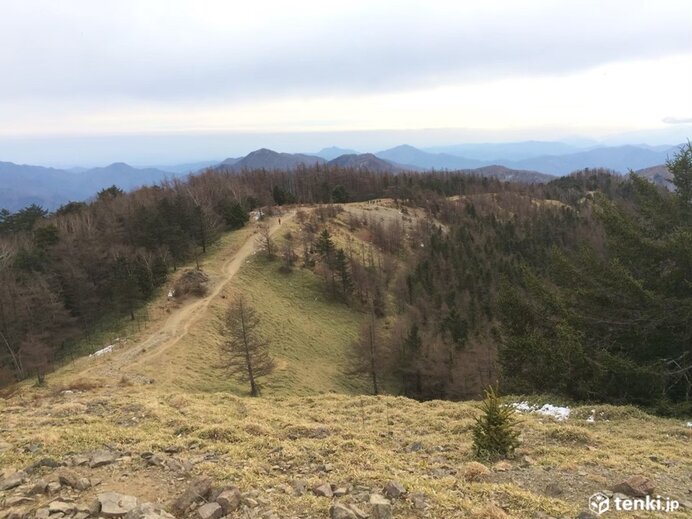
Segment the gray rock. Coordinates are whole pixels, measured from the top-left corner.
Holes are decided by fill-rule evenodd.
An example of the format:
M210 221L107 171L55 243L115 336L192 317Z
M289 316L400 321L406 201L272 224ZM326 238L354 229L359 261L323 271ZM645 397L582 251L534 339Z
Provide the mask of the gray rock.
M625 495L635 497L644 497L653 494L655 488L653 482L648 478L642 475L634 475L612 487L613 492L625 494Z
M101 450L94 453L91 457L89 463L89 468L96 468L110 464L114 463L118 459L118 454L111 451L105 450Z
M43 480L39 480L32 485L26 492L26 495L30 496L33 495L46 494L48 487L48 483Z
M48 508L39 508L35 513L35 519L48 519L50 514L50 512Z
M4 505L11 507L19 506L35 502L33 501L35 500L24 496L15 496L13 497L9 497L5 500Z
M399 498L407 492L404 486L400 482L396 481L388 481L384 488L384 494L389 498Z
M416 441L407 446L406 449L409 452L417 452L423 449L423 445L420 441Z
M91 484L88 478L81 477L73 471L64 469L58 472L58 478L61 484L77 490L83 491L91 487Z
M17 487L26 481L27 475L24 471L20 471L11 475L0 482L0 490L9 490Z
M207 478L194 480L181 496L178 497L172 504L170 508L171 512L176 516L180 516L184 515L188 508L196 501L206 499L211 492L211 480Z
M76 466L82 466L87 465L90 463L91 459L89 456L81 455L77 455L72 457L70 461L71 465Z
M49 482L46 488L46 492L50 495L53 495L59 493L62 487L61 483L57 481L51 481L53 482Z
M43 458L24 469L28 474L32 474L42 467L55 468L59 467L61 464L55 460L51 458Z
M294 495L299 496L301 496L305 494L307 486L306 482L302 480L295 480L290 483L290 484L293 490Z
M210 502L203 505L198 508L197 514L200 519L220 519L224 515L222 507L218 503L214 502Z
M313 493L317 496L325 497L329 497L329 498L333 497L333 492L330 484L324 483L320 483L322 484L317 485L312 489Z
M176 519L172 515L159 506L153 503L147 502L135 507L126 514L125 519Z
M426 496L421 493L414 493L411 497L411 501L415 509L420 510L424 510L428 507L427 500Z
M379 494L371 494L369 499L369 503L372 509L374 519L391 519L392 515L392 507L390 501L383 496Z
M238 509L240 505L241 501L241 494L238 488L232 487L224 490L217 496L216 501L221 507L223 509L224 515L228 515L229 513L234 511Z
M97 495L97 498L100 504L100 514L106 517L118 517L126 515L130 511L138 506L138 502L137 498L133 496L125 495L114 492L105 492Z
M76 511L76 506L74 503L57 500L50 503L49 504L48 508L51 515L57 512L60 512L66 515L70 515Z
M331 519L358 519L358 516L348 507L340 503L336 503L331 506L329 511Z
M348 506L351 511L355 514L358 519L367 519L369 518L369 514L360 509L357 505L353 504L349 504Z
M348 489L345 487L337 487L333 489L333 496L336 497L342 497L347 494L348 494Z
M253 497L245 496L242 498L242 502L246 507L251 508L255 508L259 505L259 501Z

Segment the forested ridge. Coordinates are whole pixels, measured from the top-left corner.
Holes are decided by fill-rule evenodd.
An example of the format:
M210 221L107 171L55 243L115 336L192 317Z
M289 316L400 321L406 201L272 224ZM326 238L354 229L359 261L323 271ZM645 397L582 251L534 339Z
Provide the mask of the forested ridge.
M291 172L255 171L238 173L216 169L185 179L125 194L114 187L100 192L95 202L67 204L51 215L36 207L0 215L0 360L4 382L43 374L103 319L134 315L174 269L202 254L224 231L244 226L252 209L297 203L328 204L392 197L403 212L422 209L426 217L404 247L400 228L370 228L375 246L400 267L375 266L337 247L319 225L301 217L301 225L308 230L299 247L281 253L288 265L303 256L302 266L323 275L334 296L368 314L363 337L378 341L380 348L356 348L359 371L395 382L400 392L419 399L477 397L479 387L499 381L505 391L520 393L552 393L575 399L640 404L668 413L690 411L692 366L692 302L690 287L692 260L691 150L688 145L669 166L676 179L677 193L670 193L633 175L624 177L599 170L584 171L541 185L515 184L457 173L381 173L316 166Z

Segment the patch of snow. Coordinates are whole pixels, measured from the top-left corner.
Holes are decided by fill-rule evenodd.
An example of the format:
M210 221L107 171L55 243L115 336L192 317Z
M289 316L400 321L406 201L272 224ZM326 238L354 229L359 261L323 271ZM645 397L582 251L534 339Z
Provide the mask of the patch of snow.
M97 351L92 354L89 355L90 359L92 357L98 357L104 354L111 353L113 350L113 346L115 346L111 344Z
M525 401L512 404L512 405L518 412L527 413L534 413L552 417L558 421L564 421L568 419L571 411L570 407L555 406L551 404L546 404L541 407L530 404Z
M687 427L692 428L692 421L688 422L687 423Z

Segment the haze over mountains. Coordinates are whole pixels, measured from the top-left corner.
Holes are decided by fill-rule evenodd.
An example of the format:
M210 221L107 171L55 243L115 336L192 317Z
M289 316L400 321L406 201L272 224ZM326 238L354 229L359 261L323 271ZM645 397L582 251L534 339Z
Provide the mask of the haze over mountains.
M678 146L659 146L637 145L586 147L560 142L529 141L525 142L465 144L420 149L406 144L374 153L359 153L355 150L333 146L314 153L281 153L264 148L254 151L243 157L228 158L222 161L205 161L167 166L136 168L121 162L104 167L60 169L0 162L0 207L13 211L34 203L53 211L66 201L90 199L101 189L114 184L125 190L158 183L164 180L193 173L209 167L221 167L233 171L257 169L282 170L293 170L301 166L323 165L395 173L407 170L420 171L433 170L469 170L481 175L492 176L507 180L541 182L585 168L605 168L624 173L630 170L647 170L644 175L665 186L665 168L650 169L665 163Z

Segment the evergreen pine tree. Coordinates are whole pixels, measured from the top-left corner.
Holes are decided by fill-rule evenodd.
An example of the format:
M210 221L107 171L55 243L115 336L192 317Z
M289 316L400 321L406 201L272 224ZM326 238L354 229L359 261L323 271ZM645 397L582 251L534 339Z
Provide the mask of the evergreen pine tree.
M477 458L489 460L508 457L512 455L519 443L518 438L519 433L515 430L516 420L514 416L515 412L511 406L502 404L495 389L491 386L484 391L486 397L480 406L482 414L477 418L473 430L473 447L474 453Z

